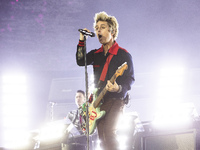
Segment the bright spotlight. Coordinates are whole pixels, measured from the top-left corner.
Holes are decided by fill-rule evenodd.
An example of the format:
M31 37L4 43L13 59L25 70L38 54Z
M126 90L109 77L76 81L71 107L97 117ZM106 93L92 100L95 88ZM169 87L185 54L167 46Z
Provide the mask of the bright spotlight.
M1 123L3 128L2 133L1 133L3 137L2 140L4 145L17 145L16 142L19 144L22 142L25 143L25 142L24 138L23 140L24 134L22 134L28 132L28 128L30 119L29 114L29 110L27 94L27 80L25 75L17 73L18 74L12 73L8 74L6 74L2 76L2 104L0 107L2 114L1 118Z
M14 105L21 105L28 104L27 97L27 95L25 94L20 93L16 94L12 93L14 94L6 93L5 93L2 95L2 99L8 104L8 103ZM17 99L15 98L20 99L16 101L15 99Z
M27 91L27 86L24 84L4 84L3 89L3 93L14 93L12 94L26 93Z
M5 133L4 134L4 144L6 148L13 149L17 149L15 148L20 149L20 148L22 149L29 146L30 143L29 138L30 137L28 133L28 131L17 130L13 129L15 130L10 130Z
M131 113L127 113L120 116L118 120L117 127L120 132L126 132L133 128L133 121L134 123L137 117L138 119L138 113L136 112L129 112Z
M164 68L160 70L160 76L158 85L159 85L157 92L158 100L158 105L164 105L172 103L172 102L175 103L181 102L180 101L183 96L185 76L185 69L182 67L171 67L167 68Z
M198 116L198 114L193 104L191 103L187 103L183 104L180 104L171 106L170 104L168 107L162 108L156 114L154 119L152 123L156 128L166 129L179 127L185 127L185 126L190 124L193 118Z
M160 73L160 77L159 84L161 86L166 87L181 86L183 84L184 78L184 74L185 72L183 68L177 67L178 68L171 67L173 68L165 68L161 69Z
M99 140L96 141L97 145L95 149L96 150L102 150L100 146L101 141Z
M8 84L26 84L26 76L22 74L6 74L8 75L4 75L2 79L3 83Z
M165 68L161 69L161 76L168 76L168 75L172 77L177 76L181 76L185 73L185 69L182 67L167 67L169 68Z
M125 135L118 135L117 139L119 143L119 146L120 150L125 150L127 148L127 144L128 138L131 138Z
M41 128L39 136L38 135L37 140L42 141L40 142L45 142L58 139L62 137L64 134L65 125L61 123L53 122L49 122L51 123L47 123L43 128Z
M119 143L119 146L120 150L124 150L129 149L132 147L133 143L132 140L133 142L133 137L136 126L136 124L138 121L138 113L136 112L131 112L129 113L123 114L118 121L117 128L118 128L117 135L117 139Z

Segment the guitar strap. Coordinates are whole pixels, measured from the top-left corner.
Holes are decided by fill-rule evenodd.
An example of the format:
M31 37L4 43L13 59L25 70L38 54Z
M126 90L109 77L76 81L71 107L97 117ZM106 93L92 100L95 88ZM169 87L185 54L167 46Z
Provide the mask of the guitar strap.
M109 64L113 56L113 54L110 54L107 58L105 64L104 63L104 68L103 69L100 77L100 81L104 81L106 77L108 68L109 66Z

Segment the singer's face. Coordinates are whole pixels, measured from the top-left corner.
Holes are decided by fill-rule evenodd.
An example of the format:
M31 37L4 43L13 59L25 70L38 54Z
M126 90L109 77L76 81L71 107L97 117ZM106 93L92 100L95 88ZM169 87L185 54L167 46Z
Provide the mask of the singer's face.
M100 43L104 45L105 44L106 44L112 41L113 40L113 36L110 31L109 28L108 23L105 21L99 21L96 23L95 30L95 31Z

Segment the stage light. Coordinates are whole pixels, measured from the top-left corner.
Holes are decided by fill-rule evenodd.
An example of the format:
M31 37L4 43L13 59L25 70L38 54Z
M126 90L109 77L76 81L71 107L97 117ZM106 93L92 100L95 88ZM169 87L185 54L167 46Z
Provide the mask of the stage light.
M8 149L24 149L25 147L27 148L29 146L30 142L30 137L29 132L24 130L25 129L17 129L19 130L13 129L9 129L9 131L5 132L3 136L4 136L4 147Z
M102 150L100 146L100 142L102 141L98 140L96 142L96 146L95 150Z
M9 129L16 128L14 129L18 130L18 128L24 128L24 129L28 127L29 123L27 120L28 119L24 119L27 117L21 116L23 117L16 116L18 117L14 116L7 116L6 118L4 117L2 121L2 126L3 124L4 128L11 128ZM4 132L6 131L5 129Z
M2 82L5 84L26 84L26 76L22 74L18 73L9 73L11 74L7 74L2 77Z
M133 140L134 132L136 127L136 123L137 124L139 120L138 117L138 113L136 112L128 112L130 113L125 113L122 115L120 117L118 121L117 128L118 128L117 135L117 139L119 143L119 146L120 150L123 150L130 149L133 144Z
M2 113L3 115L12 116L15 121L14 117L16 117L16 115L20 117L28 117L28 113L26 112L29 112L28 108L24 105L18 105L20 104L15 105L11 104L8 104L4 105L2 109Z
M23 139L24 135L23 133L28 133L29 119L30 121L29 112L29 108L28 104L29 104L28 100L27 91L27 80L25 75L21 73L12 73L8 74L8 73L2 76L2 102L1 109L2 117L1 115L2 121L1 123L3 128L1 135L2 133L2 137L3 145L17 145L14 143L25 143L25 140Z
M10 84L4 84L3 88L3 92L6 93L14 93L12 94L17 93L26 93L27 92L27 88L26 85L15 84L17 85L13 84L12 85Z
M3 82L2 91L5 94L22 94L27 92L27 88L26 77L23 75L19 76L21 75L4 75L2 78L2 84Z
M160 85L165 85L163 86L172 85L181 85L183 84L183 80L185 71L185 69L181 67L173 67L169 68L165 68L161 69L160 74Z
M155 117L152 123L156 128L167 129L174 128L179 127L177 128L185 127L185 126L190 124L194 118L198 116L198 114L194 106L194 104L190 103L184 103L182 104L172 105L168 105L168 107L160 108L160 109L155 115Z
M27 95L22 93L14 94L15 93L11 94L9 93L5 93L2 95L2 99L8 104L8 103L14 105L27 105L28 103L27 99ZM15 100L16 98L20 100Z
M135 124L135 122L138 117L138 113L136 112L131 112L129 113L125 113L119 117L117 125L117 127L120 132L124 132L128 131L133 128L133 124Z
M183 91L183 87L181 86L177 86L176 85L167 87L166 86L164 87L159 87L161 88L157 90L157 95L160 97L165 96L170 97L181 96Z
M184 82L186 77L185 76L185 69L182 67L178 67L174 66L172 67L164 68L160 70L160 77L158 81L158 89L156 93L158 99L157 102L158 107L163 106L168 104L172 105L172 104L181 102L181 100L183 96L184 92L183 92L185 87L184 86Z
M40 133L39 134L37 138L36 136L36 139L42 142L46 142L59 139L64 135L65 131L64 131L66 128L65 124L56 122L52 122L48 123L43 127L40 129Z
M128 138L131 138L125 135L118 135L117 139L119 143L119 146L120 150L125 150L127 147L128 142L127 144Z

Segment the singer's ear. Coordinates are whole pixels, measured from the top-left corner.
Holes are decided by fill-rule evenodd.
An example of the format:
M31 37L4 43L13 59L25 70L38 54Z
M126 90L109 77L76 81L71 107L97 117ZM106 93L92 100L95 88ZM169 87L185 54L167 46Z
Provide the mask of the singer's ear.
M115 32L112 28L111 31L111 35L114 36Z

